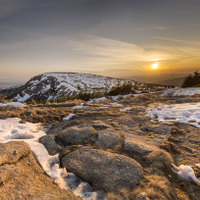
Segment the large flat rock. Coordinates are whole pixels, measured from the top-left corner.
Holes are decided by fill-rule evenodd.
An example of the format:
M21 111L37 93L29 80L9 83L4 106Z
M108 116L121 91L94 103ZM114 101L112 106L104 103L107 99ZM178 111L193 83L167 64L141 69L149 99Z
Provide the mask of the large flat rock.
M42 200L46 199L51 200L55 199L58 200L81 200L70 192L63 190L58 186L53 183L51 179L47 176L38 164L31 153L29 146L24 142L9 142L5 144L0 144L0 156L1 160L0 165L0 199L12 200L15 199L21 200L28 199L33 199Z
M131 134L125 134L124 137L124 149L128 151L133 154L136 154L142 156L146 155L150 153L155 150L159 150L159 146L158 148L159 142L152 138L145 138L144 136L140 136Z
M91 184L95 190L104 190L105 192L116 191L122 188L129 189L133 189L143 177L143 171L141 165L133 159L129 158L125 156L112 153L105 151L94 149L89 148L91 147L83 147L76 150L64 156L61 162L62 166L68 170L74 173L82 179L87 182Z
M86 144L91 142L95 140L97 135L97 133L95 129L91 126L82 127L72 126L74 127L67 128L60 132L56 137L56 142L61 143L65 145L73 145Z

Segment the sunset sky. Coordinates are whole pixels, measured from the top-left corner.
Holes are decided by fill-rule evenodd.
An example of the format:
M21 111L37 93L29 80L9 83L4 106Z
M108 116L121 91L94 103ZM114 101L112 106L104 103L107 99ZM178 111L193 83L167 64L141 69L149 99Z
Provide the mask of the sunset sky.
M90 0L0 0L0 87L7 84L23 83L35 75L45 72L79 72L99 74L108 76L125 78L133 78L139 80L154 81L158 79L167 79L184 76L186 74L191 73L200 68L200 1L182 0Z

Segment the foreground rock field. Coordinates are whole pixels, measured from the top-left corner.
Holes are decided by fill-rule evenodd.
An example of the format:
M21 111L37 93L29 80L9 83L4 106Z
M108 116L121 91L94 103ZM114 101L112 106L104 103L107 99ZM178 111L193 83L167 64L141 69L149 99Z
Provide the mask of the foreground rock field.
M0 107L0 118L5 119L9 117L16 117L21 118L21 123L32 122L41 122L46 129L46 135L38 139L46 148L50 155L59 154L60 163L62 167L75 174L84 181L90 184L93 190L106 192L98 199L118 200L147 200L151 199L164 200L198 200L200 196L200 182L192 180L183 180L172 168L171 162L176 166L184 165L188 165L192 167L197 178L200 176L200 170L195 164L200 163L200 138L199 140L200 129L195 127L190 124L184 124L176 121L166 122L159 122L155 116L154 120L146 116L146 110L156 106L172 104L193 103L200 102L200 95L186 96L170 96L172 95L160 96L161 92L154 92L135 97L134 95L119 99L116 103L110 100L89 103L78 100L71 101L60 104L30 105L22 108L12 106ZM0 199L80 199L73 194L61 189L51 181L49 177L45 174L35 160L27 144L23 142L12 142L0 145L1 152L0 165L1 176L0 195ZM69 114L74 114L72 118L66 121L61 120ZM78 106L82 103L82 108L71 108L74 106Z

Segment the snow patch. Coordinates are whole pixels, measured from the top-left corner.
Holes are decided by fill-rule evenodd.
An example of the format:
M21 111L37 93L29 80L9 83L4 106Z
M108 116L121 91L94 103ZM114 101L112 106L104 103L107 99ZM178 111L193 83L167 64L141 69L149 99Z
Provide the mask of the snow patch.
M128 111L132 109L134 107L126 107L128 108L121 109L118 111L123 112Z
M88 106L83 106L83 103L81 103L80 106L74 106L71 108L79 110L80 109L90 107Z
M181 123L188 123L197 127L200 128L200 103L185 103L183 104L177 104L165 105L155 108L149 109L146 111L147 113L146 117L147 116L151 118L157 118L158 121L163 122L168 122L177 121Z
M170 95L177 96L186 95L191 96L195 94L200 94L200 88L172 88L174 89L169 89L163 90L163 94L160 96Z
M70 114L62 119L65 121L68 121L69 120L74 116L76 115L74 114Z
M200 180L197 179L195 175L194 170L189 166L183 165L179 165L181 166L177 167L172 163L171 162L172 168L172 170L176 173L177 173L178 176L184 180L188 181L192 181L198 185L199 187L200 185Z
M27 106L23 104L18 102L10 102L5 104L1 103L0 102L0 106L6 106L10 105L16 107L25 107Z
M88 103L91 103L95 101L97 102L100 101L107 100L107 98L106 97L102 97L100 98L95 98L88 101Z

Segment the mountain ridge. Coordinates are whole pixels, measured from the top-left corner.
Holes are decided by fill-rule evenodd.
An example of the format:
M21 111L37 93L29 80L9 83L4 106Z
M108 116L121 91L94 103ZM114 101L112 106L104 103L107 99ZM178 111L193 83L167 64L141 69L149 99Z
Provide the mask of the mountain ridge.
M7 99L10 99L23 102L24 101L29 101L33 100L36 101L43 100L48 101L54 99L61 98L65 96L71 96L79 93L80 92L99 92L104 93L109 91L115 86L130 82L140 88L147 88L148 83L140 82L129 79L117 78L105 76L95 74L72 72L47 72L45 73L39 74L29 79L26 83L4 89L1 90L0 93L5 95Z
M49 100L53 99L60 98L67 95L72 95L81 91L81 90L86 91L94 92L95 91L104 92L111 89L115 85L119 84L119 82L123 84L124 82L131 81L134 86L136 82L131 80L127 80L120 78L116 78L105 76L100 75L83 73L73 72L46 72L48 73L43 73L35 76L30 79L24 84L22 84L4 89L0 90L2 94L6 95L6 98L10 99L14 99L18 101L28 101L32 99L35 100Z

